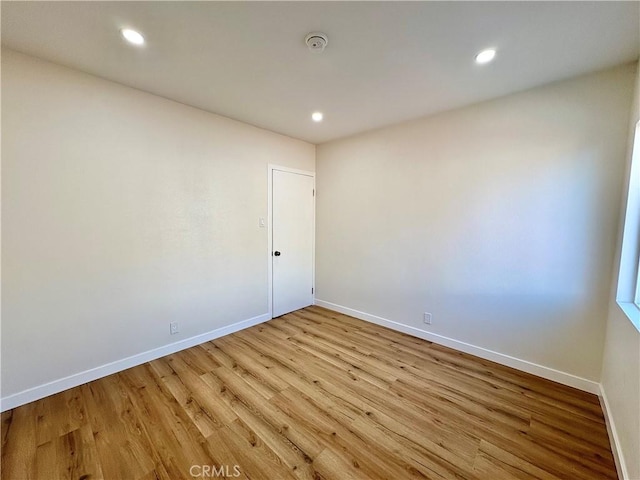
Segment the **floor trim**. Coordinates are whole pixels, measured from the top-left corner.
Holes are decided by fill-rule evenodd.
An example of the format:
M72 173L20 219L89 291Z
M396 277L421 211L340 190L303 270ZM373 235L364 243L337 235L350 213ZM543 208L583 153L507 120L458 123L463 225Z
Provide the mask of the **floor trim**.
M451 338L429 332L394 321L322 300L316 299L315 304L319 306L383 326L420 338L470 354L544 378L594 394L599 395L601 391L599 383L561 371L487 349Z
M48 396L141 364L189 348L270 320L271 314L267 313L261 315L166 345L97 367L37 386L0 399L0 411L5 411Z
M612 452L614 457L618 477L622 480L629 480L629 476L623 454L614 420L611 414L611 409L603 386L600 383L600 391L598 395L604 416Z

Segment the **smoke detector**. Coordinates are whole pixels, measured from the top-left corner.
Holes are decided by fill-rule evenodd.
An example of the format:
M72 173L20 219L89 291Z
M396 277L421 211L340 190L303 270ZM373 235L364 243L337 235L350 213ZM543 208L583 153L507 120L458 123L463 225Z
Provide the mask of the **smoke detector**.
M326 34L318 32L313 32L308 34L305 38L305 42L311 52L315 53L319 53L323 52L328 43L328 38Z

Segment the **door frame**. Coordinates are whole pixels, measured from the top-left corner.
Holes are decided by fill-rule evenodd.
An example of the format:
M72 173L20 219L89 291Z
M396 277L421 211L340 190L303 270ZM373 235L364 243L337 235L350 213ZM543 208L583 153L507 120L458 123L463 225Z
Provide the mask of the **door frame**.
M268 268L268 299L269 317L273 319L273 259L272 255L273 249L273 171L280 171L288 173L299 174L312 177L314 193L313 198L313 216L312 221L313 227L312 250L312 286L313 290L312 297L313 302L315 303L315 266L316 208L316 198L315 194L316 186L316 173L312 171L301 170L272 164L268 164L268 201L267 224L268 248L267 254Z

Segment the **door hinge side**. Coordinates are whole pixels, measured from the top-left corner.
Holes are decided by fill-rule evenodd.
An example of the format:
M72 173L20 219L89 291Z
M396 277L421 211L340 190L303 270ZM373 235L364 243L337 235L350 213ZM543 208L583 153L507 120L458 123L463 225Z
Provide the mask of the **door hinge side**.
M312 194L314 197L315 195L315 189L313 189Z
M312 293L311 291L312 295L314 293L314 289L312 286Z

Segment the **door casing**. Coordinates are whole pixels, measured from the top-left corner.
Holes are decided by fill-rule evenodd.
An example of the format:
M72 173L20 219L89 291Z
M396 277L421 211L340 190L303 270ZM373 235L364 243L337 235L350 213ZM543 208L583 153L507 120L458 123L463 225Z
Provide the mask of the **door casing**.
M312 222L313 228L312 251L312 286L313 288L312 299L315 304L315 237L316 197L315 172L268 164L268 215L267 220L268 232L268 249L267 253L268 271L268 298L269 316L273 319L273 264L272 260L273 244L273 171L275 170L290 173L306 175L313 178L313 186L314 190L313 201L313 215Z

